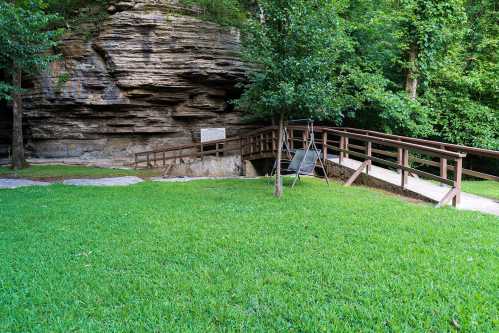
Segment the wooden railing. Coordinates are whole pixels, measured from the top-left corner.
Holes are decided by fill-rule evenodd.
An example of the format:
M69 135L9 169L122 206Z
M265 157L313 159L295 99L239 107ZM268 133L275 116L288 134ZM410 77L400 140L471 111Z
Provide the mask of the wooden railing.
M346 130L350 132L355 133L396 140L404 142L417 144L454 152L466 153L468 159L472 157L481 157L487 159L495 159L499 160L499 151L490 150L466 146L453 144L444 143L436 141L408 137L389 134L374 131L352 128L333 128L339 130ZM445 158L436 161L429 159L423 159L415 156L411 156L409 161L424 165L438 168L441 177L446 178L448 174L448 171L454 171L454 167L448 164ZM462 173L464 175L487 180L499 181L499 170L497 170L496 174L489 174L485 172L464 168L463 167ZM381 151L380 154L388 156L394 156L392 152Z
M347 129L343 129L323 127L315 127L316 145L322 150L322 154L325 159L332 153L337 155L339 163L343 164L346 157L362 161L361 166L357 169L346 183L347 186L353 183L358 176L365 170L368 174L373 163L400 171L400 185L403 189L407 188L409 175L415 175L451 186L448 192L437 205L441 206L446 204L452 200L454 207L459 204L461 196L461 184L463 169L463 160L466 156L465 152L439 148L435 144L427 145L423 142L419 143L411 142L401 137L385 137L371 133L361 133ZM242 154L244 159L255 159L269 157L273 157L277 149L277 127L268 127L248 134L242 138ZM305 126L288 126L288 146L292 151L306 146L309 135ZM449 179L448 174L443 172L436 175L428 171L420 170L410 166L410 162L422 162L426 162L430 165L444 165L445 169L453 171L452 179ZM431 160L436 158L441 161L445 161L445 165ZM494 152L487 151L491 156L495 156Z
M175 163L177 160L202 158L209 156L213 156L218 157L223 156L228 153L239 153L241 149L240 137L234 137L222 140L171 147L166 148L135 153L134 158L134 168L146 167L149 168L166 167L171 162Z
M469 154L495 159L499 159L499 152L432 141L351 128L315 127L314 131L317 146L322 150L323 157L326 161L330 153L337 154L339 163L343 164L345 159L350 158L362 161L361 166L345 184L350 185L365 169L368 174L373 163L396 170L400 173L400 186L405 189L410 175L416 175L450 186L450 190L439 203L439 207L452 201L454 206L459 205L461 194L461 182L463 174L475 177L499 181L499 176L463 168L463 159ZM278 138L278 127L270 126L246 134L240 137L236 137L223 140L204 143L200 143L144 152L135 154L135 166L157 167L164 166L171 160L201 158L208 156L221 156L227 153L239 153L244 161L265 158L274 158L277 150ZM291 151L305 147L309 136L306 126L288 126L288 146ZM440 169L435 173L430 169L421 170L416 168L415 164ZM450 180L448 171L453 172Z

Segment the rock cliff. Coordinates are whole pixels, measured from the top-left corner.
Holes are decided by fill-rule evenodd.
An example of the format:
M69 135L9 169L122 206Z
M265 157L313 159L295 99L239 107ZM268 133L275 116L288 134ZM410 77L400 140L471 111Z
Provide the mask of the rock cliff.
M133 152L172 145L183 144L198 140L200 128L213 127L226 127L229 135L234 135L243 128L239 113L233 110L228 101L238 95L235 85L245 79L245 68L239 57L239 32L235 29L227 28L184 14L169 1L140 0L117 3L109 8L110 16L100 24L98 33L90 35L83 26L79 32L70 34L64 38L60 48L65 60L53 64L49 71L36 80L33 92L25 98L25 117L28 129L28 147L36 157L77 157L82 159L109 158L126 160L132 156Z

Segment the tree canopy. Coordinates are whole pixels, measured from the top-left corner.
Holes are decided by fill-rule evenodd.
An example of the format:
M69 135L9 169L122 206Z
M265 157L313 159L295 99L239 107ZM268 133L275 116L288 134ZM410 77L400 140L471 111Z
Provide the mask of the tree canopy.
M490 0L353 0L331 0L317 1L282 0L278 1L257 1L265 19L260 21L260 10L248 21L244 41L246 58L251 62L257 64L246 91L238 102L238 106L254 115L268 117L283 109L319 119L332 121L338 125L342 124L493 149L499 149L498 79L499 75L497 56L498 32L496 3Z
M46 14L43 10L43 2L26 2L21 5L16 5L9 3L0 3L0 51L0 70L4 73L5 77L11 77L19 70L24 74L32 75L47 67L49 63L57 57L48 53L49 49L57 45L57 40L61 33L61 30L53 30L49 29L51 24L60 18L54 14ZM13 92L22 88L17 86L10 81L2 81L0 84L0 98L10 99Z
M16 4L7 2L0 3L0 72L8 79L0 82L0 99L12 100L13 127L12 144L12 166L16 169L22 168L25 164L23 130L22 84L24 75L35 75L48 66L57 56L50 53L49 49L57 45L57 40L62 32L61 30L52 30L51 25L60 18L55 14L47 14L44 10L47 6L42 0L37 1L20 1Z
M274 116L283 114L287 117L313 117L318 119L339 121L341 117L341 102L337 97L341 92L338 77L341 73L341 68L353 48L343 29L343 25L336 9L329 1L323 0L286 0L282 1L260 1L262 15L260 20L250 20L244 35L245 57L256 68L251 74L251 80L238 103L240 107L261 116Z

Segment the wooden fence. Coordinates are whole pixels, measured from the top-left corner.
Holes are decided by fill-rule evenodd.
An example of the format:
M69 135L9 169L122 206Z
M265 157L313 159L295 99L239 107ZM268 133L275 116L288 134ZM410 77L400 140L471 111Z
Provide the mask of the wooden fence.
M150 168L165 167L171 162L175 163L177 160L192 159L202 158L209 156L221 157L229 153L239 153L241 149L240 137L232 137L232 138L204 143L200 143L184 145L135 153L134 158L134 167L139 168L143 166Z
M410 174L451 186L450 189L438 205L444 205L452 200L454 206L460 203L462 174L479 178L499 181L499 175L493 175L470 169L463 169L463 159L468 155L472 155L499 160L499 152L476 148L388 134L372 131L351 128L315 127L314 131L317 146L322 150L322 155L325 160L332 154L337 156L340 164L347 158L358 160L362 162L361 166L345 184L350 185L365 169L368 173L374 163L389 169L396 170L400 173L400 186L405 189ZM252 160L266 158L274 158L277 150L278 138L278 127L270 126L246 134L239 137L205 143L200 143L144 152L135 154L135 166L139 167L144 164L148 167L165 167L171 160L203 158L207 156L222 156L229 153L235 153L240 154L243 160ZM309 136L306 126L288 126L288 146L292 152L306 146ZM425 166L425 170L417 169L415 165ZM452 173L450 178L448 170ZM434 172L435 167L438 171Z

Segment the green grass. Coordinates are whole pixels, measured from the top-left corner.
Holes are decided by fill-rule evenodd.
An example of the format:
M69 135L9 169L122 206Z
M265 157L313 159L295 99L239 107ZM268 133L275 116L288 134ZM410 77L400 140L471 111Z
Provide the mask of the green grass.
M495 199L499 199L499 182L491 181L463 181L462 186L462 190L465 192L471 193Z
M0 167L0 177L9 177L37 179L62 178L92 178L107 177L130 176L148 177L158 175L158 170L144 170L122 169L103 168L79 166L57 165L33 165L28 168L20 170L16 172L7 167Z
M274 199L265 180L198 181L189 183L143 183L128 187L110 188L53 186L0 190L0 332L53 332L232 331L285 332L350 331L416 331L433 332L454 331L457 324L463 332L497 332L499 321L499 219L493 216L408 203L396 197L359 187L347 188L334 184L329 188L318 180L308 179L293 190L287 189L283 200Z

